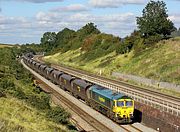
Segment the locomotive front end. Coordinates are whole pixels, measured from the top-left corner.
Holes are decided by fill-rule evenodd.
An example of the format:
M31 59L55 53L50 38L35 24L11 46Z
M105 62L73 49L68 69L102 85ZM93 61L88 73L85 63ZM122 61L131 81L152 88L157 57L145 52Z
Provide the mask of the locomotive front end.
M133 100L130 98L125 98L127 99L122 99L114 100L114 105L113 112L115 113L116 121L120 122L121 123L128 123L132 122L134 110L134 100Z

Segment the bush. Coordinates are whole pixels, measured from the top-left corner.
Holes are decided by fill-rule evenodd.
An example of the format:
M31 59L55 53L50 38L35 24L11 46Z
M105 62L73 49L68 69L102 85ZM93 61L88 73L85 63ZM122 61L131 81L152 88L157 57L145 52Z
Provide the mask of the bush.
M0 91L0 97L6 97L6 94L4 92Z
M69 121L70 116L71 115L62 108L58 107L54 107L52 108L49 110L48 110L46 114L47 118L49 118L53 121L57 123L68 124L69 123L68 119Z
M3 78L1 79L0 80L0 89L1 91L5 91L9 89L14 89L15 87L15 85L12 79L8 78Z
M145 40L144 44L146 45L150 45L150 46L160 41L163 37L162 36L157 34L157 35L150 36L147 38Z
M22 88L17 87L11 94L15 97L17 97L19 99L26 99L27 98L25 94L21 89Z
M27 102L31 104L33 106L37 108L37 109L44 110L50 109L50 103L49 105L50 97L48 95L43 92L39 93L41 94L32 94L27 96Z

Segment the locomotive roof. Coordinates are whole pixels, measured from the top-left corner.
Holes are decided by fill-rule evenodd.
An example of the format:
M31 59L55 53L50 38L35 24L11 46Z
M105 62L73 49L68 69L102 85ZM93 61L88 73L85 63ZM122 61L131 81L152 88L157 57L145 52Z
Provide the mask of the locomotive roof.
M74 83L79 86L83 88L85 88L91 85L91 84L81 79L76 79L71 82Z
M119 93L110 89L97 85L92 85L94 86L91 86L89 90L95 92L95 93L103 96L112 100L117 100L126 96L127 95L125 95L121 93Z

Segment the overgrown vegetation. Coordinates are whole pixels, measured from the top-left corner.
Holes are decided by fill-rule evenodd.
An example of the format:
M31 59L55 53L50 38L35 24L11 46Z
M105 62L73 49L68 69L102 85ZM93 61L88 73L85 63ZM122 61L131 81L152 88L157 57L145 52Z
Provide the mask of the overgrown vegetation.
M109 76L111 75L112 71L118 71L126 73L133 74L154 79L158 80L163 81L171 82L179 84L179 73L178 69L179 65L177 60L179 59L179 51L172 48L173 47L178 47L180 41L176 38L171 37L178 36L179 30L176 30L173 23L168 18L167 8L165 3L162 1L150 1L143 10L142 17L138 17L137 20L138 29L134 31L130 35L123 38L117 37L109 34L101 33L93 23L88 23L83 27L76 31L66 28L56 34L54 33L45 33L41 39L41 44L39 45L39 49L43 49L49 56L45 57L47 61L60 64L63 64L96 73L102 73ZM163 48L167 49L164 52ZM153 61L150 59L153 58Z
M5 101L9 103L8 99L15 98L19 99L23 102L25 102L25 106L27 103L27 106L33 109L36 109L38 114L48 122L48 120L52 120L54 122L59 124L63 124L67 126L70 126L69 120L70 114L66 112L63 108L57 107L52 107L50 103L50 96L39 89L33 86L32 81L32 76L28 71L24 69L20 63L18 63L17 56L21 54L24 49L13 47L15 48L1 48L0 51L0 90L1 100L0 102L4 100ZM14 122L9 118L4 117L6 116L0 116L0 119L4 121L5 122L14 123L18 125L18 123L19 122L22 122L20 118L16 119L19 121L17 122ZM3 127L3 131L4 130L8 129L8 123L5 123ZM30 129L25 126L21 126L23 131ZM4 114L3 112L5 108L6 107L1 107L1 109L2 115ZM52 129L48 129L53 132L52 126L47 125ZM61 127L58 127L57 131L61 131ZM9 112L12 110L7 108L7 111ZM62 128L66 131L68 129ZM19 130L21 128L17 126ZM41 129L43 128L39 128L37 131ZM16 114L13 116L17 116ZM49 114L50 112L51 116ZM28 118L25 119L28 120Z
M112 52L104 56L90 60L90 61L83 60L84 57L83 54L80 54L80 49L76 50L71 50L67 52L63 53L59 53L49 56L44 57L45 60L52 63L62 64L93 72L97 74L100 73L100 69L103 72L101 73L107 76L110 76L113 71L117 71L129 74L132 74L141 76L157 80L171 82L178 84L180 84L179 79L180 81L179 71L178 71L180 57L180 50L179 52L180 46L180 42L179 38L175 38L173 39L160 41L160 42L152 47L147 48L142 51L139 54L135 56L133 51L130 52L125 54L119 55L114 52Z
M173 47L178 47L180 41L176 38L166 41L170 38L168 36L173 30L172 36L178 35L178 31L173 31L176 30L173 23L168 19L166 4L162 1L150 1L146 6L143 11L142 17L137 17L137 22L139 30L135 31L128 36L124 38L115 37L115 36L103 33L100 32L95 25L91 23L86 25L76 32L68 29L64 29L64 30L58 33L58 41L55 42L56 46L56 50L52 50L52 52L47 54L59 53L52 56L45 57L45 59L51 62L60 63L93 72L98 73L103 70L105 75L111 75L112 71L118 71L150 78L158 80L163 81L171 82L179 84L179 80L178 65L177 61L175 61L179 59L179 51L172 48ZM153 57L153 61L147 61L152 59ZM163 48L167 49L164 52Z
M9 47L13 47L13 45L7 44L1 44L0 42L0 48Z
M142 11L142 17L137 17L138 30L133 32L132 34L123 38L116 37L112 35L101 33L93 23L88 23L83 27L76 31L66 28L56 34L55 32L46 32L41 39L41 42L39 48L33 47L37 49L41 49L46 52L46 56L47 55L55 53L60 52L64 53L70 50L75 50L81 48L81 54L84 54L84 59L88 61L108 54L111 52L116 51L116 54L125 54L129 52L134 49L135 55L142 51L146 48L152 46L156 43L163 39L167 39L170 37L171 33L176 30L173 23L168 19L167 8L165 2L161 1L153 1L151 0ZM174 32L174 36L178 32Z
M44 59L45 61L57 64L61 64L90 72L100 75L100 73L105 76L112 78L111 76L112 72L118 72L122 73L131 74L157 80L162 81L178 84L180 84L180 76L179 72L180 62L179 63L180 57L180 39L178 38L173 38L169 40L162 40L158 43L155 45L145 49L142 51L137 55L136 56L134 50L128 53L122 54L116 54L116 52L115 51L108 54L104 56L87 61L82 59L84 55L80 53L80 49L75 50L71 50L67 52L63 53L57 53L53 55L45 56ZM168 94L171 94L176 92L168 92Z

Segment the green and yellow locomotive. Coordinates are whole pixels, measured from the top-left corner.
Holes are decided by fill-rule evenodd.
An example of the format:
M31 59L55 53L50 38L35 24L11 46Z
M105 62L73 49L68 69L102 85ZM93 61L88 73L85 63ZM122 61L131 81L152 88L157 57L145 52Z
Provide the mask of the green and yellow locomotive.
M89 92L88 98L89 96L90 105L96 109L97 110L106 115L112 119L119 123L128 123L132 122L134 109L134 101L129 97L125 95L104 87L96 85L92 85L88 90L89 90L88 94Z

